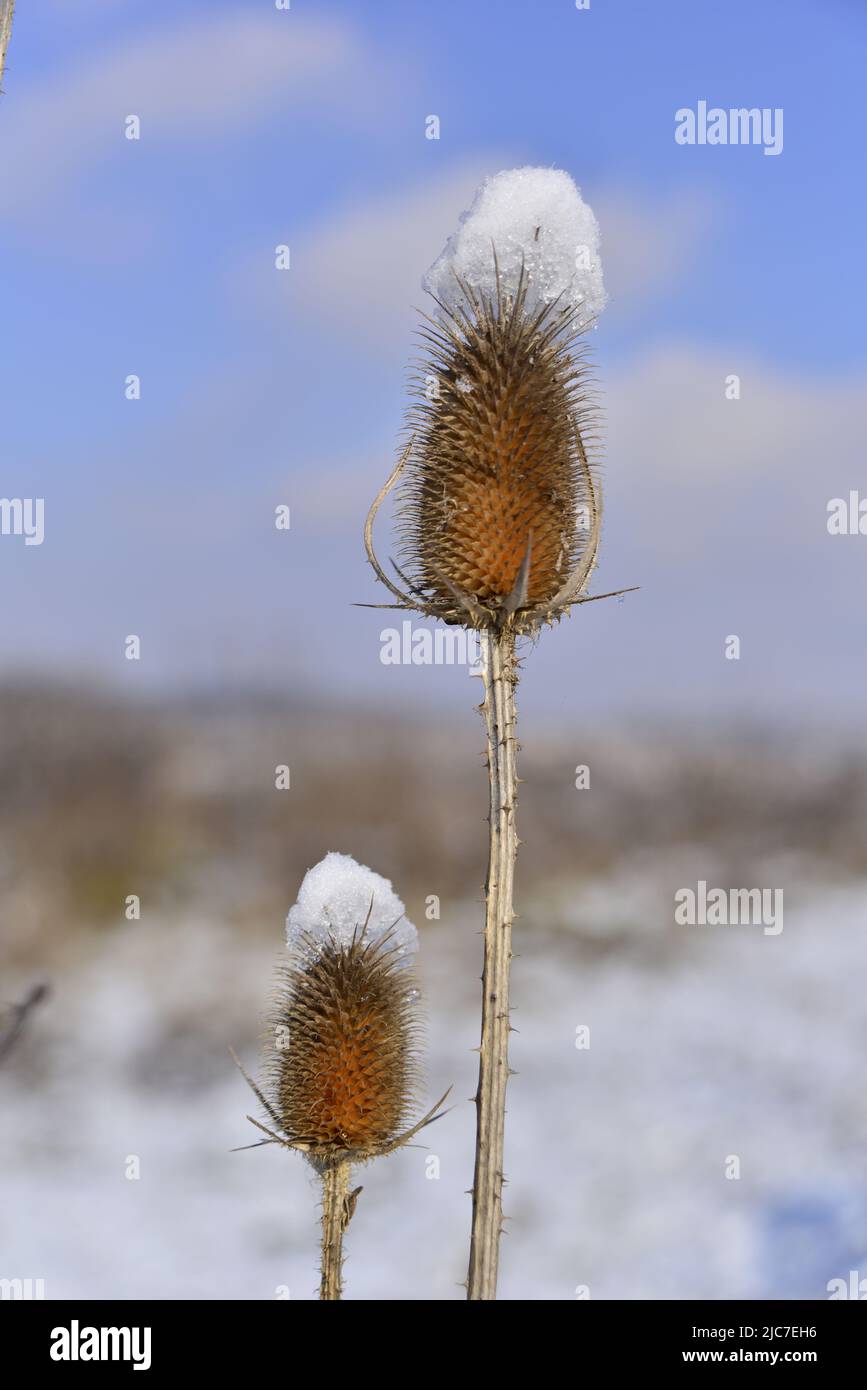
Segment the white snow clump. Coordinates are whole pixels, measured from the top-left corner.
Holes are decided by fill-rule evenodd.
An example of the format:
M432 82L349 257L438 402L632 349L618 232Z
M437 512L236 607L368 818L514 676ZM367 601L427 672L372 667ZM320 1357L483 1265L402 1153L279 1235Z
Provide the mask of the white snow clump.
M417 930L406 917L403 903L394 892L391 882L344 853L329 852L324 859L306 872L298 897L287 917L287 944L290 952L304 957L332 940L339 946L349 946L355 932L364 928L363 940L374 943L390 932L388 947L395 948L397 958L410 959L418 948ZM309 938L315 943L311 949Z
M523 262L529 281L527 308L530 313L559 298L559 306L576 308L579 328L595 319L607 303L599 252L599 226L591 209L582 199L578 187L565 171L524 166L489 177L478 191L470 209L462 214L459 226L422 281L422 286L449 309L461 307L464 298L454 274L459 275L473 290L496 302L496 277L492 247L496 249L502 289L514 294Z

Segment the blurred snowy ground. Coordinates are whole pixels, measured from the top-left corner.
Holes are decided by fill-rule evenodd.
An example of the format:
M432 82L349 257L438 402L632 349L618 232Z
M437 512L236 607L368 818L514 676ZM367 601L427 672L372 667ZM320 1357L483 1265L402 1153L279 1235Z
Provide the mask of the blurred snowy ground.
M867 882L787 887L785 930L775 938L754 927L672 927L667 875L656 867L577 888L551 929L521 919L514 972L513 1081L510 1085L502 1297L569 1300L585 1284L592 1298L826 1297L827 1280L867 1266L867 1091L863 1079L867 1016L864 982ZM0 1207L0 1277L43 1278L48 1298L274 1298L286 1285L293 1299L314 1298L317 1281L317 1192L304 1160L273 1148L231 1153L257 1136L244 1118L253 1100L225 1052L230 1042L255 1066L256 1031L282 939L278 921L272 939L212 920L150 917L95 937L73 936L53 961L53 997L34 1018L0 1076L2 1203ZM425 1133L425 1143L362 1170L363 1191L348 1237L347 1298L460 1299L466 1269L476 1061L480 907L468 902L422 929L420 961L428 1016L430 1101L454 1082L455 1109ZM34 973L4 974L3 997L20 997ZM590 1049L576 1049L576 1028L590 1026ZM724 1176L730 1155L740 1158L740 1180ZM130 1155L140 1159L140 1179L124 1176ZM439 1177L425 1174L430 1154L439 1158Z

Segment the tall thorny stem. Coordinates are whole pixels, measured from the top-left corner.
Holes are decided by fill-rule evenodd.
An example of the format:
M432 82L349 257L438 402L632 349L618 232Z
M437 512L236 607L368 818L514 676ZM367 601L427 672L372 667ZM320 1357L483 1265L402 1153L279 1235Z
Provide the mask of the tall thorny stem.
M350 1160L339 1160L327 1165L322 1172L322 1228L320 1301L340 1301L342 1294L343 1237L351 1212L348 1191L350 1168Z
M496 1296L499 1243L502 1224L502 1191L504 1180L504 1139L506 1088L509 1074L508 1045L511 1028L509 997L514 867L517 852L516 813L517 788L515 688L518 680L513 629L508 627L501 631L487 630L482 633L484 699L482 707L486 725L490 790L489 843L482 985L482 1014L478 1088L476 1093L477 1125L471 1239L467 1292L469 1300L493 1300Z

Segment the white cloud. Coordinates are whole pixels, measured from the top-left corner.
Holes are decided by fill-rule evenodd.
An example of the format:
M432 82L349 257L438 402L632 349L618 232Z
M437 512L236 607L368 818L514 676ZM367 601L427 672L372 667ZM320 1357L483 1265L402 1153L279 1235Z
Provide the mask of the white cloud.
M612 420L619 434L612 445L631 454L640 443L640 454L651 461L650 471L633 458L634 481L644 487L672 486L695 488L722 483L732 492L758 480L794 482L801 473L828 486L836 475L840 487L860 456L860 437L867 424L867 400L862 379L828 380L809 373L769 366L741 348L702 347L691 343L661 344L615 373L607 388ZM729 377L738 377L739 399L728 399L725 387ZM829 423L833 422L833 461L828 458Z
M408 189L384 193L344 207L318 225L305 229L292 247L292 271L276 275L271 261L262 258L242 270L236 281L238 296L289 329L298 311L330 332L337 328L354 339L380 348L404 340L414 321L413 307L429 308L420 277L439 253L458 216L496 160L481 158L464 163Z
M621 189L603 189L593 204L602 232L601 251L606 283L614 311L621 314L643 304L677 282L695 264L703 238L720 215L718 203L712 195L698 190L682 189L660 198L639 196Z
M854 565L863 565L858 538L830 538L826 529L827 501L864 485L863 442L867 434L867 385L862 376L836 381L768 366L741 349L702 348L694 344L668 344L613 373L605 383L607 434L605 477L610 537L619 569L627 559L631 570L624 582L631 582L637 570L661 577L682 568L684 557L701 560L689 583L710 595L730 594L746 601L745 573L774 561L767 583L787 582L802 602L808 579L807 557L825 567L819 582L824 586L856 579ZM740 399L726 399L726 380L736 374L740 379Z
M375 348L393 344L413 323L412 306L429 310L430 302L420 282L485 177L514 162L496 153L482 154L408 188L385 192L344 207L299 235L292 247L292 271L278 276L264 257L239 276L241 296L265 314L272 312L287 325L299 311L331 331L337 324L342 332ZM663 292L683 275L694 261L715 211L711 198L684 190L658 202L635 198L618 191L585 191L601 225L603 268L615 311L621 314Z
M112 156L125 153L124 119L129 113L140 116L143 140L182 140L211 133L218 135L256 123L277 109L305 107L331 119L350 112L354 121L368 119L372 113L369 79L372 58L354 32L335 20L304 20L275 11L253 15L223 14L198 19L195 23L149 31L103 49L88 62L79 62L27 89L19 85L15 100L4 103L2 200L6 216L36 216Z

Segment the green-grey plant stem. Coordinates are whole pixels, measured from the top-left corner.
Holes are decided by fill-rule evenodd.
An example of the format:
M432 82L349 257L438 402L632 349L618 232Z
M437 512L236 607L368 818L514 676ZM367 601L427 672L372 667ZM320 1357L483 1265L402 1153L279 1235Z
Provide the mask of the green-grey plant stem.
M328 1163L321 1172L322 1190L322 1232L320 1300L339 1300L342 1295L343 1235L348 1221L348 1185L351 1165L348 1158Z
M508 1049L510 1026L509 982L513 912L513 877L518 844L515 815L517 794L515 689L517 682L514 632L510 627L499 632L488 630L482 632L484 699L482 707L487 733L490 792L488 872L487 876L479 1079L476 1097L477 1127L471 1241L467 1288L468 1300L492 1300L496 1297L499 1243L501 1230L506 1086L509 1074Z

